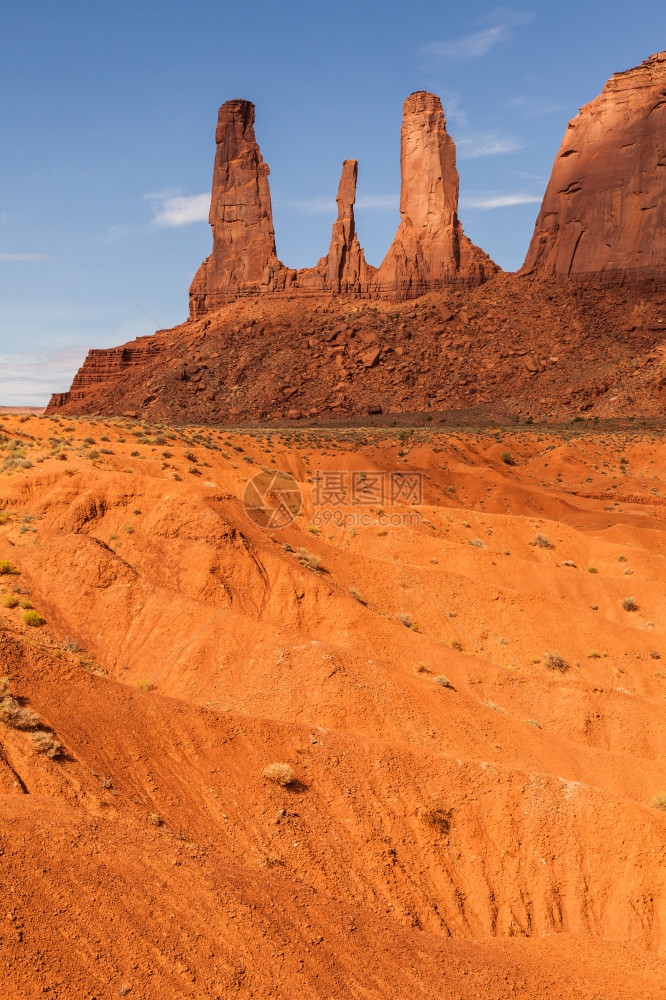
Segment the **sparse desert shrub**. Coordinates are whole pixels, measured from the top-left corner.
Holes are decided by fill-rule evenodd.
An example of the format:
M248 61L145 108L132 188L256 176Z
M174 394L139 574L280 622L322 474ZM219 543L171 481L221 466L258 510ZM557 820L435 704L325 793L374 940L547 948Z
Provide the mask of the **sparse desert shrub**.
M601 654L597 651L593 650L588 654L588 658L591 658L596 659L601 658Z
M33 627L38 627L45 624L45 619L35 610L26 610L22 617L24 624Z
M3 599L3 603L4 607L8 608L12 608L16 607L19 603L19 599L13 594L7 594Z
M158 827L162 825L162 820L158 813L151 813L149 817L149 821L154 825Z
M507 710L493 701L485 701L485 706L495 711L501 712L505 712Z
M565 659L557 652L552 651L545 654L543 658L545 666L549 669L564 672L568 669L568 665Z
M32 467L32 463L26 458L20 455L9 455L4 461L1 468L1 471L12 471L20 469L27 469Z
M655 650L651 650L650 653L650 657L655 660L659 660L661 657L659 652Z
M319 556L309 551L303 547L299 547L296 552L296 556L299 562L304 566L314 572L318 572L320 568L320 563L321 561Z
M598 574L598 570L595 566L591 566L587 568L587 572L593 574Z
M571 560L565 560L560 564L564 567L577 568L575 562Z
M621 555L618 557L618 561L621 562L627 562L627 557L623 555Z
M416 624L412 619L410 615L404 612L396 613L396 619L402 623L406 627L414 631L418 631Z
M271 763L263 771L263 777L272 782L284 787L291 785L295 780L296 776L294 770L289 764L283 763Z
M626 611L630 612L637 611L639 607L634 597L626 597L621 601L622 608Z
M546 535L541 533L537 533L530 544L532 546L541 548L546 549L550 549L554 548L554 545Z
M480 539L471 539L467 542L472 546L481 548L485 548L484 542Z
M664 793L659 793L654 796L651 803L652 807L658 809L662 811L666 811L666 792L662 792Z
M54 760L63 753L63 746L51 733L41 731L32 734L32 741L36 751L45 755Z
M451 682L445 675L440 675L433 678L434 683L445 688L451 688L452 686Z
M136 681L136 686L141 690L148 692L153 690L154 686L151 680L145 679L140 679Z
M541 726L539 722L533 719L527 719L526 722L530 725L535 728L541 729Z
M433 807L422 807L417 810L417 816L419 820L443 833L449 833L451 824L451 810L446 809L441 806L435 806Z
M451 641L451 648L457 651L462 651L463 647L462 648L462 643L457 639L455 639Z
M349 589L350 596L355 600L362 604L366 603L363 598L358 589L352 586Z
M39 715L27 707L21 706L13 696L6 694L0 702L0 720L10 727L16 729L25 731L35 729L41 722Z
M19 603L22 609L27 610L31 610L34 606L28 599L22 598Z
M0 560L0 575L19 575L19 571L16 567L11 564L9 560Z
M515 466L516 462L514 457L512 456L510 452L506 451L501 454L501 460L508 466Z

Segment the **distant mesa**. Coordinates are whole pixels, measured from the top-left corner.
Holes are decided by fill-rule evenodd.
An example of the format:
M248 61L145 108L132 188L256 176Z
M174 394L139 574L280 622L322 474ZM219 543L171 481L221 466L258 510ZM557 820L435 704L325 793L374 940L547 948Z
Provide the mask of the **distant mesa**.
M287 291L339 294L383 295L398 299L416 296L444 284L479 285L499 269L482 250L474 246L464 234L457 215L459 188L455 144L448 134L440 99L428 92L416 92L404 101L401 137L401 223L391 246L379 269L367 264L355 231L354 206L356 196L357 160L344 160L337 198L338 216L334 223L328 253L312 268L292 270L277 259L267 165L263 160L254 132L255 108L248 100L227 101L219 110L210 214L209 218L213 233L213 249L196 274L190 290L190 317L196 318L237 296Z
M620 280L635 276L663 273L666 257L666 51L662 51L631 70L613 75L600 94L570 122L554 164L524 267L550 274L576 278L597 276Z

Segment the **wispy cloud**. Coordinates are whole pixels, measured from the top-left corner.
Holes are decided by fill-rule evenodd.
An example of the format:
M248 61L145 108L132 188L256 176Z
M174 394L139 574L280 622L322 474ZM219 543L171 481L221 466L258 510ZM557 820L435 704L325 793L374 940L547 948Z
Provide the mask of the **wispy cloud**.
M335 199L328 197L315 197L306 199L276 200L275 205L282 208L290 208L306 214L316 214L337 215L337 205ZM384 211L396 209L399 203L399 195L377 195L369 194L360 196L355 203L355 208L360 211Z
M489 192L485 193L472 193L461 195L459 207L467 209L489 210L520 205L535 204L542 202L542 195L527 192L507 193Z
M210 207L210 195L206 193L186 196L171 191L146 195L145 199L150 202L154 213L152 225L161 228L174 228L207 221Z
M488 16L478 21L479 30L452 40L431 43L423 47L422 53L426 56L449 60L467 61L483 57L494 48L508 41L512 36L515 28L529 22L535 14L522 12L506 7L500 7L491 12Z
M0 382L2 389L0 405L46 405L52 392L64 391L68 389L74 374L83 361L88 349L83 346L71 346L56 348L43 346L15 354L0 354Z
M12 253L2 252L0 255L0 262L30 262L50 260L53 259L47 255L39 253Z
M508 101L508 106L522 110L526 118L531 119L544 116L552 113L561 111L564 106L560 104L544 99L525 97L518 97Z
M399 195L366 195L358 198L355 205L356 209L363 211L385 211L397 209L399 205Z
M475 133L471 132L455 140L458 154L461 159L470 159L511 153L523 149L526 145L523 141L495 132L481 132Z

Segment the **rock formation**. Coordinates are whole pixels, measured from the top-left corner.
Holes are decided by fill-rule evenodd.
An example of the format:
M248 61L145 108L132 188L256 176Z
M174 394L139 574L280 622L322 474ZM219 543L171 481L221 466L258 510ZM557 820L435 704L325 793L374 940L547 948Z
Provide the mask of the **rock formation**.
M416 92L405 100L401 138L401 226L379 270L367 264L355 231L354 210L358 161L345 159L337 198L338 216L333 228L329 252L315 267L293 271L277 259L268 179L269 169L261 155L254 131L255 108L249 101L230 100L219 110L210 215L214 248L197 273L190 289L190 317L196 318L238 296L283 291L387 296L400 299L420 294L446 283L479 284L498 270L491 260L465 237L458 219L458 176L455 160L455 144L447 132L440 98L426 92Z
M213 234L213 251L200 267L190 289L193 313L198 315L215 306L220 295L267 291L275 288L284 269L277 259L268 174L270 169L263 160L254 132L255 109L251 101L233 100L223 104L219 110L216 134L216 149L209 219Z
M612 76L600 95L571 121L557 156L524 266L544 272L573 277L601 275L610 280L621 280L626 276L652 276L666 266L666 52L658 53L634 69Z
M401 135L401 189L400 204L401 224L377 275L378 287L406 296L460 279L463 283L478 284L497 270L496 265L465 236L457 216L459 189L455 144L448 134L440 98L430 93L421 91L411 94L404 102Z

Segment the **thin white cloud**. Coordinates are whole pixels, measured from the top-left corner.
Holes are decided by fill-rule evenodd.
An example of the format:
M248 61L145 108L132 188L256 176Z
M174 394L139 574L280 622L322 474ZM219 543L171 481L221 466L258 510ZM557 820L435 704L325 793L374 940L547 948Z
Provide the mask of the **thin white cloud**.
M456 140L456 147L460 159L470 159L511 153L525 148L526 144L519 140L493 132L480 132L478 133L469 133Z
M70 387L73 376L82 363L87 352L87 347L70 345L62 348L38 347L23 352L0 355L0 382L2 389L0 405L29 405L42 406L47 404L52 392L64 391Z
M486 25L479 30L452 40L430 43L422 48L422 53L426 56L448 60L467 61L483 57L493 49L509 40L513 34L513 29L532 20L535 14L520 12L508 7L500 7L491 12L488 16L476 22L480 25Z
M26 262L43 261L52 259L47 255L39 253L12 253L2 252L0 255L0 262Z
M399 195L366 195L358 198L355 207L359 210L376 210L380 211L393 210L399 207Z
M161 228L174 228L207 221L210 207L210 197L209 193L186 196L169 192L163 192L144 196L151 204L154 214L152 225Z
M319 197L314 198L291 200L279 200L275 202L276 206L290 208L306 214L319 214L334 215L338 212L336 202L333 198ZM399 203L399 195L377 195L369 194L360 196L355 203L355 208L360 211L384 211L396 209Z
M552 113L562 111L563 105L548 100L528 97L517 97L508 102L509 107L521 109L523 111L526 118L531 119L545 116Z
M460 207L467 209L490 210L519 205L542 203L542 195L530 193L519 192L510 194L495 193L467 194L460 197Z

